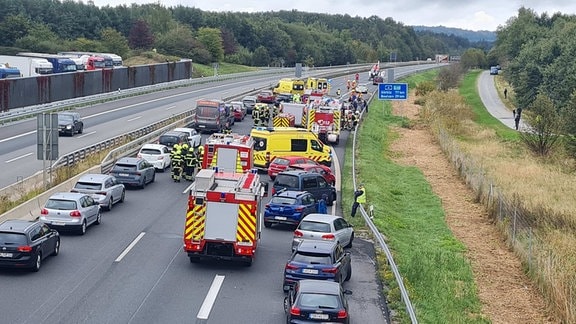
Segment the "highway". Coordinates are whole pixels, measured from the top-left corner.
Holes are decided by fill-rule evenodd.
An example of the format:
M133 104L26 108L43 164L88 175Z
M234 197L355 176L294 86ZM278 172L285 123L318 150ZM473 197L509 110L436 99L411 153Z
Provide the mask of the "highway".
M101 225L90 227L85 236L62 233L62 248L59 256L46 259L39 273L11 270L1 270L0 312L3 323L284 323L282 281L283 267L290 255L291 229L278 227L264 229L253 267L243 267L228 263L191 264L182 249L182 239L187 198L185 190L189 182L174 183L167 172L157 174L156 182L141 190L127 190L126 201L109 212L104 212ZM194 99L202 97L221 97L262 86L275 84L279 76L260 79L213 84L192 89L182 88L91 106L80 110L86 121L85 134L61 139L62 151L67 152L145 125L151 122L193 107ZM385 323L384 305L374 266L374 249L371 243L357 238L351 251L353 271L351 280L343 285L354 292L349 298L351 319L356 323ZM0 156L6 165L0 180L4 184L10 184L19 173L33 173L39 162L29 156L17 158L35 151L35 121L24 121L0 128ZM234 132L248 134L252 125L252 118L248 117L233 127ZM344 146L348 133L344 132L340 145L334 149L340 165L344 160ZM344 90L344 77L333 79L332 94L339 87ZM367 79L367 73L361 73L361 83L367 83L370 90L375 88ZM328 211L342 215L339 202ZM397 68L396 75L400 76L403 69Z

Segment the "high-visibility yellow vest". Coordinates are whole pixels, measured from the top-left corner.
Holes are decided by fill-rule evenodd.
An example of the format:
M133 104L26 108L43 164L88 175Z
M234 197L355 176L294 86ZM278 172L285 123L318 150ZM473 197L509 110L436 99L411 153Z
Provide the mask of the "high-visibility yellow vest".
M365 188L360 188L362 189L358 189L362 191L362 193L361 195L357 197L356 201L361 204L367 203L366 202L366 192Z

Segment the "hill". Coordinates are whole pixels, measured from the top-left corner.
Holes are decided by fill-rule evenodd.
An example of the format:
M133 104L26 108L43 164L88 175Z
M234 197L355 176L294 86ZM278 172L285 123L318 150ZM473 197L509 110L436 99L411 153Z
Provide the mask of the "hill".
M453 35L459 37L464 38L472 42L488 42L492 43L496 41L496 33L492 31L488 31L484 30L480 31L475 31L456 28L441 26L436 26L432 27L426 26L411 26L416 31L427 31L439 34Z

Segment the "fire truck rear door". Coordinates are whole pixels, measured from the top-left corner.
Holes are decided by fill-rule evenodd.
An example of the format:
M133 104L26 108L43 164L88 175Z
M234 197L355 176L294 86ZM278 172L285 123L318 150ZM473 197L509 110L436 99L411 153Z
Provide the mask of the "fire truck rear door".
M217 160L216 164L220 170L231 172L235 172L236 170L237 156L238 150L233 148L229 148L219 147L217 153Z
M204 238L214 240L236 241L236 236L238 223L239 205L235 204L215 202L207 202L206 214L205 231Z

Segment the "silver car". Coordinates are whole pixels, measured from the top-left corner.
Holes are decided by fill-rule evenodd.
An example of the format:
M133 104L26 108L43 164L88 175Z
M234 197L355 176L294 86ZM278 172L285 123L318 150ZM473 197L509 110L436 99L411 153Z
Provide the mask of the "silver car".
M88 194L67 192L53 194L46 202L41 211L40 220L52 228L61 229L65 230L70 229L77 231L81 235L85 234L87 227L93 224L99 225L101 222L100 204Z
M79 178L79 179L71 190L71 192L76 192L89 194L99 203L101 207L111 211L114 203L123 202L125 198L125 186L117 181L115 177L104 174L85 174Z
M335 216L327 214L320 214L314 213L306 216L302 219L294 233L292 248L293 251L302 240L322 240L335 241L346 248L350 248L354 239L354 231L352 225L348 223L345 219L340 216Z

